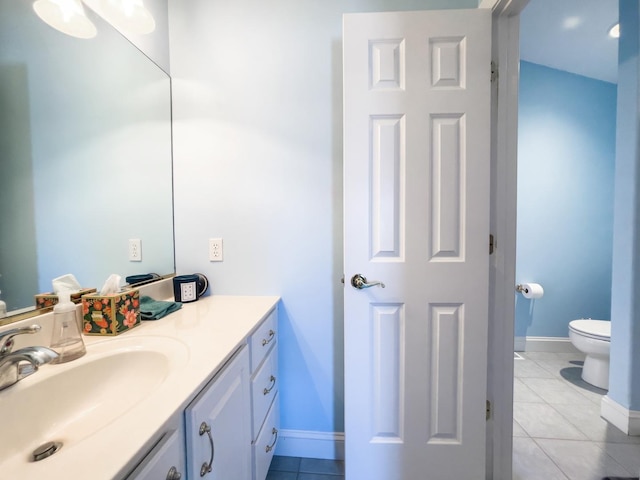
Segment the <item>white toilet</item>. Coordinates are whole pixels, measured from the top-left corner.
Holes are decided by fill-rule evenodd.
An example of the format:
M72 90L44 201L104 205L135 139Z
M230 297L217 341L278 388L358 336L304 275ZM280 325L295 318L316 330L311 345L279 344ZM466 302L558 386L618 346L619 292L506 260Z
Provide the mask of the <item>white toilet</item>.
M583 367L582 375L582 379L588 383L602 389L608 390L609 378L609 368L611 325L610 321L586 319L573 320L569 324L569 337L572 344L579 350L586 355Z

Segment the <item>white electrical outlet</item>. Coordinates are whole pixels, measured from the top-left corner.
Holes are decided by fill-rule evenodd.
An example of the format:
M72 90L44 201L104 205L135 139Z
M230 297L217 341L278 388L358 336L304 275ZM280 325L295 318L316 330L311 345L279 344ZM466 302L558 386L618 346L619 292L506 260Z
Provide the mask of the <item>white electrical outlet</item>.
M141 239L129 239L129 261L133 261L138 262L142 261L141 243Z
M209 238L209 259L211 262L218 261L223 261L223 242L222 238Z
M195 288L195 282L191 282L187 283L182 283L180 287L181 293L181 301L187 302L192 301L197 299Z

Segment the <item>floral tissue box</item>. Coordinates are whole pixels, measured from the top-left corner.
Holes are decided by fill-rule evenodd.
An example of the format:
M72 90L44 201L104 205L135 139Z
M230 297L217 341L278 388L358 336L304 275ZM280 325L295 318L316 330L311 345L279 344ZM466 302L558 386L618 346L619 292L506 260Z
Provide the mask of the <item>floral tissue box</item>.
M114 336L120 334L129 330L140 324L141 318L140 313L139 290L135 289L108 295L92 294L82 296L83 318L83 333L87 335L105 335Z

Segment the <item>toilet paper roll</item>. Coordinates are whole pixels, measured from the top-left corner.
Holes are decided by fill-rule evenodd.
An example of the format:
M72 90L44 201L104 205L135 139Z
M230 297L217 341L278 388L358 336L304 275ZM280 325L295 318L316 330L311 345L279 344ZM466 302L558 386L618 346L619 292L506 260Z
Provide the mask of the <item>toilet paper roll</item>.
M542 297L544 293L543 287L539 284L535 283L523 283L522 286L522 293L525 298L530 299L537 299Z

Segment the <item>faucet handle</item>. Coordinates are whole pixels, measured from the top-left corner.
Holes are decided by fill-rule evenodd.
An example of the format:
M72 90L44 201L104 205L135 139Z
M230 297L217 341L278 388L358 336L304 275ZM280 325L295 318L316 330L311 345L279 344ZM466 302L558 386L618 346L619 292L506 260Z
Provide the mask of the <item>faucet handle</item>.
M34 324L27 327L23 327L11 329L0 333L0 356L3 356L11 352L14 343L13 338L18 335L25 334L32 334L36 333L40 331L42 327L38 324Z

